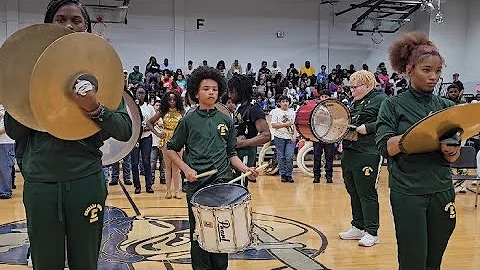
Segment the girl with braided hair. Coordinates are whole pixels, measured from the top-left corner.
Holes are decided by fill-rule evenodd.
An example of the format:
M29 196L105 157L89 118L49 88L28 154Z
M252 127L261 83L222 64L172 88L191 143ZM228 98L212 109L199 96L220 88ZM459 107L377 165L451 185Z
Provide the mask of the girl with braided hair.
M440 269L443 255L456 224L455 196L449 164L459 158L460 150L458 146L448 146L439 142L441 149L430 153L414 154L407 154L402 151L401 137L411 126L430 114L454 105L454 103L433 94L433 89L439 80L444 64L444 59L437 48L423 33L414 32L403 35L390 46L390 61L394 71L408 75L410 82L408 90L382 103L377 120L376 143L378 149L382 156L388 159L390 199L394 219L397 242L399 269Z
M127 141L131 137L132 123L123 100L116 111L112 111L100 104L97 100L95 90L97 83L94 78L84 78L80 82L92 85L93 90L83 96L76 92L71 95L76 103L101 129L98 133L78 141L68 141L59 139L47 133L30 129L17 121L7 113L5 117L5 128L8 135L21 144L17 149L22 174L25 180L23 198L26 214L28 233L34 270L55 270L64 269L65 261L65 249L68 253L68 264L71 269L96 270L102 234L104 210L107 191L102 169L102 153L100 149L104 141L111 137L121 141ZM61 25L75 32L91 32L91 22L84 5L76 0L51 0L48 6L44 22Z

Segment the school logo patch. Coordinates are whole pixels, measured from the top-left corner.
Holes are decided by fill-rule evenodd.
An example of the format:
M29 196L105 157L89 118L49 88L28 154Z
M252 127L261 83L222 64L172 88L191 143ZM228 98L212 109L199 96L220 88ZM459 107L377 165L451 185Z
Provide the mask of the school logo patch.
M455 204L454 202L450 202L445 206L444 211L449 212L449 215L451 219L456 218L456 211Z
M128 216L122 209L106 206L104 210L103 230L101 248L99 253L98 270L168 269L172 270L189 268L191 263L190 250L189 224L187 215L169 216ZM316 260L319 255L325 252L328 244L326 236L316 228L301 222L277 216L258 213L254 213L255 231L260 241L261 249L252 248L236 254L229 254L229 261L247 261L251 266L255 266L256 261L266 262L271 261L277 268L272 267L263 269L329 269ZM14 222L0 225L0 264L21 265L27 265L27 251L29 244L25 219ZM255 267L251 267L247 269L256 269Z
M221 136L226 136L228 131L228 127L224 124L222 124L224 123L220 124L217 126L217 130Z
M363 168L362 171L363 171L365 176L370 176L373 171L373 169L371 167L367 166Z
M92 223L98 221L98 213L102 211L103 211L103 209L102 205L98 204L91 204L84 212L84 216L89 218L90 219L89 223Z

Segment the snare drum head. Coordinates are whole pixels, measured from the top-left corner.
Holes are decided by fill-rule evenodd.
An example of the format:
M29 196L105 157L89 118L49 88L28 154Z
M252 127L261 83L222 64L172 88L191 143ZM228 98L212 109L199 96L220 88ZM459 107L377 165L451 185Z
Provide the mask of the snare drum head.
M247 199L249 192L245 187L239 185L233 184L217 184L203 188L198 191L193 195L191 200L192 204L209 207L222 207L241 203Z
M350 113L347 107L342 103L336 100L328 99L317 104L313 110L310 120L311 127L314 135L320 141L327 143L339 142L347 132L350 124Z

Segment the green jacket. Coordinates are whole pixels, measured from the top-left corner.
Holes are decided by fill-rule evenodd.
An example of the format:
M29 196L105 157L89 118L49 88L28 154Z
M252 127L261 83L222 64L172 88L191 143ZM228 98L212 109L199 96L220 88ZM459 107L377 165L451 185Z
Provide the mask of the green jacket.
M16 121L8 112L5 116L5 128L8 135L18 143L17 153L18 163L21 164L21 171L26 181L49 182L62 182L80 179L98 172L102 170L102 153L99 148L103 145L103 141L111 137L121 141L128 141L132 133L132 122L127 112L123 99L117 111L113 112L107 109L106 110L101 120L94 120L100 126L101 131L85 139L74 141L63 140L55 137L47 133L33 130Z
M375 155L379 155L378 151L375 144L375 135L377 118L381 103L388 97L384 93L373 90L361 99L356 101L352 104L351 111L352 125L359 126L365 123L367 134L358 134L358 138L357 141L352 141L344 140L342 144L344 149L351 149L363 153Z
M378 117L376 137L376 144L378 149L383 156L388 158L389 181L389 185L392 190L409 195L419 195L430 194L446 190L452 187L450 164L444 157L441 151L437 151L423 154L408 154L400 153L392 157L389 156L387 150L387 142L389 138L403 134L413 125L431 113L441 110L454 105L454 103L448 100L435 95L431 92L420 92L410 88L409 90L395 97L386 100L382 103Z
M236 134L232 119L226 115L215 109L209 111L197 109L187 114L182 118L177 126L173 136L167 144L167 149L179 152L185 147L185 157L184 162L199 174L214 169L219 170L216 174L210 177L206 177L193 183L188 182L187 189L187 194L191 195L197 190L210 184L226 182L231 181L233 176L230 162L230 158L237 155L235 148L236 146Z

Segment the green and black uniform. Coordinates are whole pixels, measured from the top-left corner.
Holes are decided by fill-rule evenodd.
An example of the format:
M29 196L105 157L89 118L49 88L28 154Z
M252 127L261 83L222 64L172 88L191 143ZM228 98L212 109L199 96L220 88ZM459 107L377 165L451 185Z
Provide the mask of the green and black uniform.
M375 131L378 112L381 104L387 97L385 94L372 90L361 99L354 102L351 107L352 125L359 126L364 124L366 128L367 134L358 134L357 141L343 140L343 146L342 161L341 163L344 182L351 199L352 217L352 226L365 231L373 236L377 236L377 232L379 227L379 209L377 189L377 181L382 159L375 145Z
M248 139L255 138L258 134L255 123L258 120L262 119L266 119L265 114L258 104L247 103L242 105L238 108L234 114L234 123L237 136L244 136ZM238 157L243 161L244 157L247 157L247 161L246 165L249 167L254 167L256 163L256 154L257 146L245 146L247 147L238 148L236 149ZM240 176L241 172L236 172L236 176ZM245 185L248 186L248 181L245 181Z
M456 219L454 200L455 195L453 187L450 169L450 164L444 157L440 150L433 152L421 154L408 154L400 153L392 157L388 156L387 143L389 138L403 134L413 125L431 113L453 106L453 102L435 95L431 92L421 92L411 89L391 99L386 100L382 105L379 113L377 125L376 144L381 154L388 159L390 198L394 218L398 250L399 269L439 269L449 239L455 227Z
M232 119L228 116L215 109L207 111L197 108L196 110L182 118L179 123L172 138L167 144L167 149L179 152L185 147L184 162L199 174L214 169L219 171L213 176L203 178L193 183L188 182L186 189L189 216L192 266L194 270L218 270L227 269L228 265L228 254L224 253L211 253L201 249L197 241L193 239L193 235L195 228L195 219L192 210L191 199L194 193L200 189L209 185L220 183L225 183L233 179L232 170L230 162L230 158L237 155L235 150L236 142L236 134Z
M5 128L8 135L20 143L17 153L20 157L21 170L25 180L23 199L26 212L28 232L33 263L36 270L55 270L64 269L65 243L67 244L68 262L70 269L80 269L84 270L97 269L97 263L102 234L104 209L107 191L102 169L102 153L99 149L103 145L103 141L111 137L124 142L131 137L132 123L122 99L118 110L114 112L105 109L103 116L95 121L100 127L101 131L86 139L75 141L68 141L59 139L47 133L36 131L25 127L8 114L5 115Z

